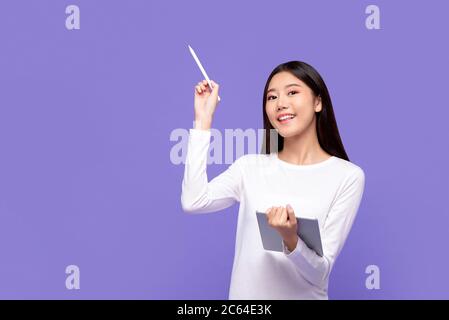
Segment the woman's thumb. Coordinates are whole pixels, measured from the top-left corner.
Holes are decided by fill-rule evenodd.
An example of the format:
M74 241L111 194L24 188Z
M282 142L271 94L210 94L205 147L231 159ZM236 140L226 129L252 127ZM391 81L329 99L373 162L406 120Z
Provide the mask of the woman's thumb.
M211 80L212 88L212 92L211 94L215 96L218 96L218 92L219 86L218 84Z
M288 203L286 207L289 219L292 220L296 218L294 212L294 211L291 205L289 204Z

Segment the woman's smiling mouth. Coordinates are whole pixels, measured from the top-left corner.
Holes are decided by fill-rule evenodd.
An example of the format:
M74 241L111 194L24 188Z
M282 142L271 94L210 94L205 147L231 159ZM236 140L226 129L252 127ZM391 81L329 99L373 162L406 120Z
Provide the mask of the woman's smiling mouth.
M281 124L284 124L289 122L297 115L291 114L282 114L278 116L277 119Z

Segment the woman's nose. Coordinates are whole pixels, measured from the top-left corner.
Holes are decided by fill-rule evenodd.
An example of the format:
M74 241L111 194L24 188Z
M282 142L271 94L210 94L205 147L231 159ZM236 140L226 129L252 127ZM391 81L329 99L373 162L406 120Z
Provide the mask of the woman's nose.
M277 100L277 104L276 108L279 112L279 110L287 108L288 107L284 104L283 99L282 100L280 96Z
M288 108L283 104L281 103L278 103L277 107L277 111L284 109Z

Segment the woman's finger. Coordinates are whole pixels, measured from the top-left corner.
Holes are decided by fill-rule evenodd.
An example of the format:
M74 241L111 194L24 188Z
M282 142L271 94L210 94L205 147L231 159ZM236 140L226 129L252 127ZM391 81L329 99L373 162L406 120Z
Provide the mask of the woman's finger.
M213 91L215 94L215 91L218 97L219 84L216 83L211 80L211 87L212 93Z
M272 207L268 208L270 209L267 209L266 214L267 222L270 226L271 225L272 215Z
M273 217L275 212L275 207L270 207L267 212L267 218L269 223L271 223L273 221Z
M278 225L280 224L280 216L282 212L282 207L278 207L277 206L275 215L274 220L277 226Z
M286 208L287 214L288 214L288 218L291 224L294 225L297 223L296 217L293 209L291 206L291 205L288 204Z
M207 87L209 85L207 81L205 80L198 82L198 85L205 87Z
M279 221L281 225L285 225L287 222L287 217L288 217L287 213L287 209L283 207L280 214L280 221Z

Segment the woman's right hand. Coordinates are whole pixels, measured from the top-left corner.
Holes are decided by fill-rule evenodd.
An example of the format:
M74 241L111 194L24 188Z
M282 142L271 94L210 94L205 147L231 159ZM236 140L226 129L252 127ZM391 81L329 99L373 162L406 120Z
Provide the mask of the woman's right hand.
M195 115L195 128L202 129L210 129L213 117L216 107L218 103L218 95L219 85L211 80L212 87L211 89L206 79L198 83L195 87L194 107Z

